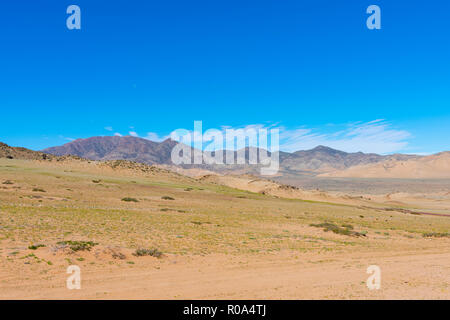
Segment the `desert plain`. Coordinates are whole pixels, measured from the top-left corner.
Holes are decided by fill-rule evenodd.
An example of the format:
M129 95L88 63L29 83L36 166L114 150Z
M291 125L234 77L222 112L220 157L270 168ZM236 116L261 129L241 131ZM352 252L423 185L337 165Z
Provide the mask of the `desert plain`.
M363 188L338 192L290 187L250 176L201 175L195 176L176 173L157 166L148 166L125 161L90 161L68 157L48 160L0 159L0 299L450 299L450 197L448 180L442 180L442 186L408 193L371 193ZM81 273L81 288L71 290L66 287L67 268L72 265L79 266ZM367 285L367 267L377 264L381 271L381 288L370 291ZM408 186L408 180L400 180L396 182Z

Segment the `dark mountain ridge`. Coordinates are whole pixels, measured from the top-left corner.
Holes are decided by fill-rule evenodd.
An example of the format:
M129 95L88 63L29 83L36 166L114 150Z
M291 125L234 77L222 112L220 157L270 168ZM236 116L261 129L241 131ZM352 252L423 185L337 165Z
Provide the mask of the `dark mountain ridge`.
M112 136L104 136L102 137L93 137L85 139L78 139L63 145L49 148L42 150L42 152L59 156L68 155L73 155L92 160L127 160L149 164L168 164L170 161L171 150L178 143L169 139L160 143L140 138L129 136L122 137Z

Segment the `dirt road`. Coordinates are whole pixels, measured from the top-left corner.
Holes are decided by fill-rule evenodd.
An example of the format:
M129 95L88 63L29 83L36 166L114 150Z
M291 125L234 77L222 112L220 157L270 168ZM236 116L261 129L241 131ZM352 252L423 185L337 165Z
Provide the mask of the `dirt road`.
M67 290L66 279L69 275L65 273L65 267L58 268L59 272L31 277L1 272L0 299L146 299L368 299L450 299L450 253L438 253L430 252L418 254L404 252L392 255L350 254L340 255L324 253L319 256L304 254L293 257L285 253L254 257L234 257L223 255L213 255L189 257L179 257L171 256L160 260L148 257L129 267L108 264L104 266L86 267L81 268L82 287L80 290ZM374 264L381 268L381 290L369 290L366 285L366 281L369 276L366 272L367 266Z

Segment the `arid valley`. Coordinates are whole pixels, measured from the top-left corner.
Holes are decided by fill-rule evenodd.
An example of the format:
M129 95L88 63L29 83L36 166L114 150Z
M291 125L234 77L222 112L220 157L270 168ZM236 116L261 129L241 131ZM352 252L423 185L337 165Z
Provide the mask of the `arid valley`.
M222 174L184 169L168 170L164 165L152 165L120 160L88 160L72 156L54 156L3 145L0 163L0 298L5 299L432 299L450 299L450 206L449 179L408 180L403 177L393 179L361 178L304 178L310 187L299 188L247 174ZM66 286L67 268L75 264L81 269L81 290L69 290ZM366 271L371 264L381 268L381 289L369 290L365 282L369 276ZM355 187L334 187L332 183ZM360 186L378 186L376 190Z

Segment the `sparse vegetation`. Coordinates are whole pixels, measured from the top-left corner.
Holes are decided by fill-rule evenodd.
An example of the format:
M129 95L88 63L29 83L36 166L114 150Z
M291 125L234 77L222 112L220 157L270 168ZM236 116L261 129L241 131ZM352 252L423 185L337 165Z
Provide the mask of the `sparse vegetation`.
M310 226L321 228L326 232L331 231L334 233L343 235L359 237L360 236L366 236L366 233L353 231L352 232L353 226L349 225L343 225L343 227L340 227L334 224L325 222L327 223L314 224L310 224Z
M190 222L196 225L209 224L211 224L211 222L206 222L196 221L192 221Z
M33 188L32 191L35 192L46 192L44 189L40 188Z
M438 238L449 237L450 239L450 233L440 233L433 232L429 233L425 233L424 232L423 237L433 237Z
M129 197L124 197L126 198L122 198L121 200L127 202L139 202L137 199Z
M10 180L6 180L1 183L5 185L11 185L15 183Z
M101 180L99 179L97 180L92 180L92 182L97 184L101 182Z
M166 200L176 200L172 197L168 196L164 196L162 197L161 198L161 199Z
M269 259L276 261L307 258L316 261L320 256L345 262L362 261L372 249L378 255L417 250L419 256L429 251L445 253L450 225L449 217L432 216L426 217L388 212L378 208L352 206L270 197L264 197L204 181L200 182L181 176L174 177L165 173L140 176L119 170L110 175L106 170L96 172L93 164L86 172L79 164L70 171L70 163L65 166L48 164L17 162L17 167L5 167L13 162L0 159L0 250L6 264L11 264L1 272L25 267L30 273L21 273L21 277L31 276L31 272L57 271L67 265L76 264L88 266L95 264L91 272L102 272L111 263L118 272L140 272L145 268L157 268L161 260L161 269L175 261L179 264L198 261L210 262L209 255L216 261L225 261L227 256L242 262ZM131 202L122 203L121 198L129 196L139 200L139 204ZM33 187L43 187L47 193L30 192ZM7 178L16 184L9 186L1 184ZM42 262L32 256L20 258L34 252ZM177 201L160 200L165 195ZM100 178L102 182L98 185L91 182ZM136 185L129 182L133 179L139 179ZM49 263L41 258L51 259L54 266ZM164 254L170 257L165 264ZM22 186L20 190L12 190L16 186ZM53 274L38 276L43 279ZM195 191L182 191L189 187ZM41 248L40 244L46 244L48 248ZM85 243L76 240L93 240ZM155 259L162 253L162 260ZM100 242L96 247L92 241ZM62 177L55 180L55 174ZM199 191L200 186L207 191ZM124 260L120 252L127 256ZM362 236L367 231L367 237Z
M89 251L95 246L99 244L91 241L61 241L57 243L59 245L68 246L71 250L76 252L79 251Z
M115 259L119 259L122 260L126 259L126 256L122 253L114 249L110 249L111 256Z
M35 245L32 245L28 246L28 249L32 250L36 250L41 247L45 247L45 245L43 244L39 244Z
M161 258L163 254L162 252L155 248L149 249L140 249L142 248L138 249L132 254L135 256L153 256L151 257Z

